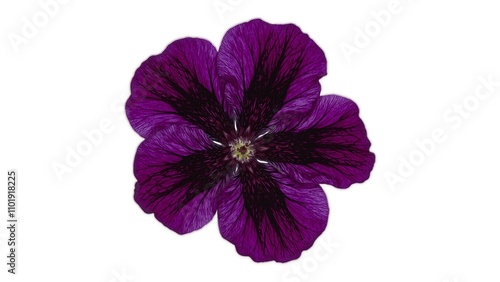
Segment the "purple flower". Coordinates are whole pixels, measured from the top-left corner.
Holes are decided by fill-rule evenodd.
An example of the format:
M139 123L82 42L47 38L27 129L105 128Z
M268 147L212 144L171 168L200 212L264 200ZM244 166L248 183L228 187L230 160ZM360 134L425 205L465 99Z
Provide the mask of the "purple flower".
M180 234L190 233L211 221L217 211L220 231L223 237L236 246L237 252L258 262L274 260L282 263L298 258L303 250L310 248L318 236L325 230L329 211L327 199L319 183L329 184L341 189L365 181L373 168L375 157L369 150L370 144L356 104L347 98L335 95L320 96L320 78L326 75L326 59L322 50L295 25L272 25L259 19L232 27L223 38L219 51L208 41L196 38L184 38L171 43L161 54L150 57L138 68L131 82L131 95L126 104L127 116L134 130L145 139L138 148L134 164L134 173L136 177L135 200L146 213L154 213L155 217L168 228Z

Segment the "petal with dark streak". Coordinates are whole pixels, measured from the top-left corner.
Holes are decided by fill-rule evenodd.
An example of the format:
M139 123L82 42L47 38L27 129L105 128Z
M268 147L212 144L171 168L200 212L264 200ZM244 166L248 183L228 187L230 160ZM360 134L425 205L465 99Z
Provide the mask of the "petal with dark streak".
M226 147L215 146L205 133L200 129L177 126L170 126L147 138L138 148L134 164L134 173L137 179L134 198L141 208L147 213L154 213L156 218L167 227L180 234L187 233L199 229L213 219L216 209L216 193L225 182L227 167L227 157L229 153Z
M304 250L310 248L316 239L325 229L327 222L329 209L326 196L320 186L316 184L300 184L278 173L271 171L272 167L268 167L253 161L242 167L239 177L235 179L222 188L218 198L217 209L220 231L223 237L234 244L238 253L245 256L250 256L255 262L271 261L286 262L298 258Z
M326 95L321 97L312 112L302 117L296 117L284 131L268 134L260 142L261 151L256 154L258 158L270 162L280 171L300 182L307 183L320 183L333 185L338 188L346 188L355 183L361 183L368 179L375 162L375 155L369 150L371 145L364 125L359 116L359 109L353 101L337 95Z
M218 57L218 69L225 86L224 106L227 112L239 118L238 122L240 130L257 134L262 128L279 126L286 121L285 117L308 111L315 100L319 97L320 89L319 79L326 74L326 59L323 52L308 35L303 33L298 27L292 24L280 25L269 24L261 20L254 20L233 27L227 32L222 41Z
M221 92L217 76L216 63L217 52L214 46L206 40L193 38L185 38L171 43L161 54L150 57L138 68L131 82L131 95L126 104L126 112L131 125L141 136L146 137L171 124L194 125L204 130L208 134L221 142L225 142L224 133L229 133L232 129L232 123L220 104L221 98Z

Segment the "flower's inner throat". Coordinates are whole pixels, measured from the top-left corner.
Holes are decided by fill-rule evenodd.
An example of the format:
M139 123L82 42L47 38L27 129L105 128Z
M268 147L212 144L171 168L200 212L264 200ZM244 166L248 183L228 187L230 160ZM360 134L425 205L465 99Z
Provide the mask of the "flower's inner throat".
M249 161L254 155L254 148L250 141L243 139L239 138L230 143L230 145L232 157L238 161L243 163Z

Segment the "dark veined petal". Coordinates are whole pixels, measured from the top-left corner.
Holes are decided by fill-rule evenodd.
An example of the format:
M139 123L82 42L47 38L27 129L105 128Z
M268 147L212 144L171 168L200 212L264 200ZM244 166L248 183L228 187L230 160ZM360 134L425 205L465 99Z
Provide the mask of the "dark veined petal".
M308 111L315 100L319 97L320 89L319 79L326 74L326 59L322 50L305 34L296 26L292 24L282 25L269 24L261 20L254 20L238 25L230 29L223 38L219 52L218 61L219 73L225 84L224 106L227 112L235 116L239 115L239 129L246 132L257 133L263 128L276 126L284 122L283 116L291 115Z
M316 239L326 228L329 210L326 196L320 186L316 184L299 184L281 174L270 171L262 164L253 162L242 167L238 177L221 189L218 199L217 209L220 231L223 237L234 244L238 253L245 256L250 256L255 262L272 261L285 262L298 258L303 250L310 248Z
M138 68L131 82L131 95L126 104L126 112L131 125L141 136L146 137L171 124L194 125L204 130L208 134L223 143L223 133L231 130L233 125L228 116L224 111L220 103L220 90L216 68L216 60L217 52L214 46L206 40L193 38L185 38L171 43L161 54L150 57Z
M300 182L307 183L318 183L329 184L339 188L346 188L355 183L361 183L368 179L375 162L375 155L369 151L371 145L364 125L359 116L359 109L353 101L337 95L321 96L312 112L304 117L290 117L294 126L290 126L284 131L268 134L261 142L261 151L257 153L257 157L271 163L279 170Z
M147 213L154 213L156 218L167 227L180 234L187 233L199 229L213 219L216 209L216 193L224 182L226 167L226 159L228 152L226 148L220 146L214 147L212 142L201 129L179 126L171 126L156 133L145 140L138 148L134 164L134 173L137 179L134 198L141 208Z

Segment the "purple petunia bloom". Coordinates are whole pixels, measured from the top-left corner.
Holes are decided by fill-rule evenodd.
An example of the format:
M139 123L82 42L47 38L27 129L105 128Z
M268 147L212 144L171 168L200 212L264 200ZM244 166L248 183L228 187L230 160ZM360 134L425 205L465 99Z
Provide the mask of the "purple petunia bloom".
M358 108L350 99L335 95L320 95L320 78L326 75L326 59L322 50L295 25L273 25L259 19L232 27L223 38L219 51L208 41L196 38L184 38L171 43L161 54L148 58L137 70L131 82L131 95L126 104L126 112L133 129L145 139L137 149L134 165L134 173L136 177L135 200L146 213L154 213L155 217L168 228L180 234L192 232L210 222L217 211L220 232L224 238L235 245L238 253L259 262L271 260L285 262L298 258L303 250L310 248L318 236L325 230L329 211L326 195L319 184L329 184L341 189L368 179L375 160Z

